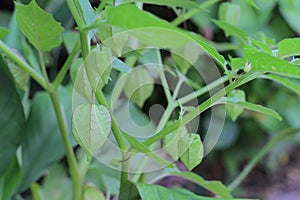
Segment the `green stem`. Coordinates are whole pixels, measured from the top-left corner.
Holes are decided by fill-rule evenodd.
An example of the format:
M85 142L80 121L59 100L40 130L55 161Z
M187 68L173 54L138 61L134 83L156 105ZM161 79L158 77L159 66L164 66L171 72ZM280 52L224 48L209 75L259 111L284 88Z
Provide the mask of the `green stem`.
M172 96L170 91L169 88L165 75L164 69L163 68L163 64L161 59L161 55L159 50L157 50L158 66L158 71L160 78L160 79L162 83L163 89L167 99L168 103L172 103L173 102L172 100Z
M110 111L111 115L112 131L119 147L122 152L122 157L123 161L122 163L121 182L121 186L128 180L128 162L124 160L126 160L126 153L128 149L127 143L126 142L123 136L113 115L112 111ZM96 91L96 98L99 103L105 106L109 109L110 108L107 102L106 103L105 97L100 89ZM121 192L121 187L120 189Z
M175 101L177 97L181 87L184 81L183 78L182 79L179 75L179 79L175 87L173 94L172 100Z
M46 90L48 90L48 86L45 82L45 79L39 74L29 65L23 60L20 58L9 48L0 40L0 49L2 52L6 54L6 56L16 63L16 64L29 74L38 84Z
M172 111L179 105L181 105L190 101L195 98L196 98L209 91L217 87L222 84L228 80L228 76L225 76L221 78L196 91L196 92L190 94L178 100L173 103L169 103L157 127L156 133L157 132L161 132L168 120L171 115ZM132 182L137 182L141 176L142 171L147 161L147 157L144 157L140 163L136 173L132 178ZM180 79L175 88L174 94L173 96L173 100L177 98L177 94L179 90L181 83L180 84ZM178 88L177 90L175 89Z
M182 105L204 94L213 89L214 89L219 86L223 84L227 81L228 81L229 76L227 75L224 76L212 82L204 87L203 87L198 90L183 97L177 100L177 102L181 105Z
M174 104L168 104L168 105L161 119L160 120L156 130L156 132L158 132L162 130L167 122L172 112L175 107ZM144 168L145 167L148 160L148 157L146 156L145 155L139 164L139 166L132 178L131 180L134 182L137 182L140 178L142 174L142 172ZM152 148L150 147L149 147L150 149Z
M164 129L151 137L142 143L148 146L154 143L180 127L188 123L196 117L201 113L210 107L217 101L221 98L225 96L229 92L235 88L239 86L242 81L246 82L245 81L244 79L238 79L237 81L229 85L223 89L218 92L214 95L205 101L192 111L187 114L181 119L175 122L170 126L165 129ZM252 79L248 79L249 82Z
M243 170L228 186L228 188L231 192L232 191L241 184L241 183L247 176L250 172L263 157L272 149L279 143L292 137L296 134L300 132L300 129L291 129L283 131L275 136L260 150L258 154L255 155Z
M83 28L85 24L79 13L79 12L74 2L72 1L74 0L66 0L69 8L74 19L79 28Z
M69 166L71 178L72 178L73 190L73 199L75 200L79 200L81 199L82 187L82 180L81 176L79 172L79 168L73 150L69 137L66 119L63 113L60 103L57 91L50 93L51 100L56 114L56 115L61 134L65 149Z
M80 31L80 40L81 48L83 59L84 59L89 55L90 49L90 45L89 43L87 31Z
M80 49L80 41L78 41L75 46L74 48L68 57L58 74L53 82L53 89L56 90L59 86L63 80L69 68L69 67L74 59L78 54Z
M46 84L47 85L51 87L50 84L48 76L46 69L46 68L43 56L43 52L40 50L38 50L39 57L40 63L40 67L44 77Z
M124 161L126 160L126 154L127 148L128 148L125 140L117 124L112 111L110 111L111 115L112 129L113 134L116 139L117 143L120 148L122 152L122 160L124 160L122 163L121 181L121 185L120 190L121 192L123 186L128 179L128 161ZM82 53L83 58L86 58L88 55L90 50L89 47L89 42L87 36L87 32L83 31L80 32L80 37ZM110 108L101 89L96 88L92 88L97 91L95 92L97 100L99 103L105 106L109 109ZM90 77L88 72L87 74L89 78Z

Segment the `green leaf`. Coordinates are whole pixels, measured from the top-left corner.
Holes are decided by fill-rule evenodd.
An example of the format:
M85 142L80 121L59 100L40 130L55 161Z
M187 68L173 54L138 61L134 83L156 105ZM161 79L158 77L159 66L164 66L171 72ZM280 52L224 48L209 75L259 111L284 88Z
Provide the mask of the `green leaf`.
M101 51L98 47L92 50L84 61L85 67L89 81L90 84L95 91L99 84L101 88L106 84L108 83L109 77L111 71L112 55L110 49L106 47L103 47Z
M119 99L115 100L118 104L113 107L118 108L115 111L115 118L118 123L119 126L124 132L131 133L132 136L140 138L146 138L152 136L155 131L155 126L154 122L150 119L148 115L141 110L137 105L130 101L122 100ZM117 82L118 85L121 82Z
M231 36L232 36L236 37L239 41L241 43L246 43L247 35L245 32L238 28L237 27L225 22L216 20L212 20L213 22L225 32L226 37Z
M143 106L145 102L151 95L154 89L154 82L153 78L148 70L143 67L137 67L139 68L134 68L128 76L126 83L124 87L124 91L127 97L129 98L140 107L144 107Z
M226 108L233 122L234 121L235 121L240 114L244 111L244 108L239 106L233 105L227 105ZM245 102L245 92L243 90L235 89L237 90L232 90L227 96L228 98L235 99L237 101L241 101Z
M222 66L226 64L224 57L219 54L204 38L199 35L184 31L171 25L171 24L164 20L163 20L148 12L143 11L139 9L135 6L131 4L125 4L118 6L114 7L109 10L107 18L108 23L115 27L119 27L127 29L131 31L125 33L131 34L142 42L158 48L181 48L187 44L191 42L196 42L199 46Z
M250 42L251 42L253 46L257 46L259 48L264 52L270 54L272 54L272 50L269 45L259 41L249 38L248 38Z
M138 190L142 200L152 200L169 199L176 200L189 199L187 198L194 199L199 199L201 198L196 198L196 195L186 190L178 188L168 189L164 187L157 185L151 185L139 183L137 183L135 184Z
M181 138L179 142L179 153L181 161L182 161L189 170L191 170L199 164L200 164L203 158L203 145L200 138L199 134L197 134L191 133L193 134L188 134Z
M22 180L17 190L22 191L28 187L31 183L39 178L50 164L62 158L65 154L65 149L61 137L60 131L49 94L46 92L37 92L32 101L32 107L23 134L23 139L21 144L22 152ZM71 126L72 101L71 99L72 91L72 87L59 87L59 96L61 101L61 105L64 110L68 126L69 131ZM70 130L69 135L72 145L74 142Z
M139 194L135 185L133 185L135 184L129 181L126 181L122 188L122 189L119 196L120 200L136 200L140 199L139 196Z
M247 60L242 58L232 58L230 59L231 63L231 67L233 71L235 71L239 70L243 68L247 62Z
M16 9L15 9L10 19L8 27L9 31L9 33L3 40L6 45L13 49L17 49L20 53L24 53L24 44L25 38L23 34L21 32L17 23L16 18Z
M238 106L244 109L250 110L253 111L269 116L273 117L281 121L282 119L278 113L271 109L264 107L260 105L255 104L248 102L240 101L239 99L235 98L225 98L225 101L223 103L226 103L227 105ZM221 104L222 102L222 101L220 102Z
M89 25L93 23L96 19L97 18L96 13L92 7L89 1L90 0L77 0L76 3L78 2L78 6L77 6L80 11L80 14L81 16L84 20L87 26L88 25Z
M300 38L288 38L290 39L285 39L279 42L278 45L278 57L281 58L285 58L287 57L300 55Z
M32 0L28 5L24 5L16 3L16 16L17 22L22 33L26 36L36 49L45 52L49 51L58 46L62 41L61 33L64 30L59 23L54 20L54 18L39 7L35 0Z
M279 5L279 9L284 18L291 28L299 34L300 32L300 27L297 19L299 19L300 17L299 8L300 10L300 1L294 0L280 0L278 1Z
M282 60L280 59L265 53L257 53L249 57L252 67L251 71L259 71L268 72L285 76L287 77L296 78L300 79L300 68L297 66L286 61L287 60Z
M87 75L86 68L83 63L82 59L77 59L73 64L71 67L71 77L73 81L73 107L75 108L81 104L89 104L94 101L94 96L93 94L94 92L89 79ZM75 75L75 79L74 81L74 77ZM95 87L96 83L94 83Z
M178 148L179 142L181 138L182 137L188 133L187 128L184 126L181 127L175 131L174 131L166 136L163 140L163 149L164 149L171 155L172 159L177 160L179 157L180 156ZM170 125L172 125L169 122L166 126L167 128L168 124Z
M112 28L109 24L105 22L101 22L100 24L99 22L98 29L98 36L99 38L102 42L107 39L111 37L112 35Z
M100 191L96 188L90 185L86 185L84 188L83 193L83 199L81 200L104 200L106 199L101 191Z
M234 26L238 25L241 12L240 6L241 5L232 3L226 2L224 3L222 3L219 8L219 20L225 22Z
M21 141L22 136L24 133L25 117L23 111L23 109L20 98L11 76L7 68L1 55L0 56L0 111L1 109L0 118L0 150L1 148L0 155L0 178L13 160L15 156L16 151Z
M156 154L145 145L133 137L123 132L123 133L130 145L132 149L137 150L139 152L143 153L147 156L151 158L161 164L165 166L173 167L170 161L165 160Z
M183 0L185 1L179 0L122 0L121 3L141 2L150 4L161 5L178 7L189 8L197 8L199 7L197 3L193 1L189 0Z
M197 174L192 172L187 172L187 171L185 172L173 172L169 174L171 175L178 176L193 182L210 191L216 195L220 196L222 198L231 198L231 195L228 189L227 189L225 185L224 185L219 181L207 181Z
M298 83L291 80L287 78L283 78L283 77L272 74L266 74L268 75L264 75L259 78L264 78L275 81L281 84L286 87L295 92L299 95L300 95L300 86L298 81Z
M51 166L49 170L47 175L43 181L43 184L41 188L41 192L43 193L44 199L42 200L49 200L53 199L58 200L71 200L72 198L72 183L69 177L68 177L63 165L55 164Z
M92 104L93 105L87 104L80 104L73 113L72 122L72 128L73 134L75 138L79 145L80 145L86 150L92 154L101 148L107 140L109 134L111 129L111 119L109 111L105 106Z
M89 169L87 173L86 180L87 181L93 184L99 188L103 191L105 191L110 194L119 194L121 174L120 171L114 169L106 165L95 159L93 159L89 167Z
M23 69L18 66L13 62L11 60L7 59L7 61L8 67L14 79L14 81L17 87L21 88L22 90L26 90L27 88L28 82L30 77L28 73ZM16 51L16 55L19 55L20 59L23 59L21 60L25 61L23 57L17 52Z
M11 200L11 198L15 191L21 179L21 170L19 164L17 160L17 157L14 158L16 159L13 159L8 168L4 174L0 179L0 182L4 182L3 183L3 187L0 186L0 199L3 200ZM1 186L1 183L0 184Z
M125 63L119 59L117 58L116 57L112 63L112 68L118 71L125 73L130 73L132 69Z
M173 59L183 74L186 74L191 66L193 66L197 61L200 56L201 49L197 50L197 45L194 43L190 43L186 45L183 48L173 49L171 53ZM193 49L193 51L190 50Z
M79 71L82 71L81 68L83 64L83 59L81 58L77 58L76 60L72 62L70 69L70 74L73 85L74 84L77 77ZM84 72L85 74L85 69ZM79 76L78 77L79 79Z
M185 189L179 188L173 188L169 189L158 185L152 185L140 183L135 183L137 189L140 195L141 199L146 200L159 200L164 199L181 200L185 199L198 200L250 200L248 199L243 199L223 198L217 198L209 197L199 196Z
M259 8L255 1L253 0L246 0L247 3L253 7L257 9L259 9Z
M67 31L63 33L62 37L64 45L66 48L68 53L70 54L74 48L79 38L79 36L78 32L72 31Z
M4 27L0 27L0 39L3 39L9 32L9 30L8 29Z
M249 60L251 59L249 58L255 54L260 52L256 47L247 45L243 47L244 60L245 58L247 62L247 60Z

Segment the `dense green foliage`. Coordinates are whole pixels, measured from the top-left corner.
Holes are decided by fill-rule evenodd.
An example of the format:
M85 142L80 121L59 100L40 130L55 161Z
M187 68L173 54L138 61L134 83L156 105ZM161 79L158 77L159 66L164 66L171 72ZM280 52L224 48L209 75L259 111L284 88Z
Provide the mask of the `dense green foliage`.
M15 199L98 200L116 197L120 199L204 199L236 199L235 190L258 162L269 154L263 163L268 170L276 168L278 158L286 147L297 144L299 131L300 97L300 38L294 37L300 34L300 27L296 19L300 18L300 1L276 0L272 1L236 0L226 2L217 0L103 0L99 2L84 0L39 0L26 1L16 1L13 13L0 12L0 139L0 200ZM203 162L205 156L214 157L215 153L220 153L227 175L223 180L207 181L194 171ZM181 188L168 188L155 184L158 180L169 176L182 178L210 192L213 196ZM159 9L172 14L172 20L166 20L171 16L154 10ZM245 161L249 162L242 171L239 164ZM233 179L231 184L223 184Z

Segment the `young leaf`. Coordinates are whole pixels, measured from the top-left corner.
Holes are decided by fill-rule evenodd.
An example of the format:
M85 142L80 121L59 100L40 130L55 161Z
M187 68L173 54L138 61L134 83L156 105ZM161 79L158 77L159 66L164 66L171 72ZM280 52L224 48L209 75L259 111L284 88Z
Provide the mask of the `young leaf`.
M151 75L148 71L148 70L143 67L139 67L134 69L133 69L129 75L128 73L128 78L125 85L124 89L125 95L129 98L134 102L140 107L143 107L145 101L149 98L153 91L154 87L154 81Z
M122 3L140 2L151 4L161 5L178 7L189 8L197 8L199 7L197 3L193 1L189 0L183 0L185 1L179 0L121 0Z
M59 23L54 20L54 18L39 7L35 0L33 0L27 5L23 5L16 2L16 16L17 22L22 33L26 36L36 49L45 52L49 51L58 46L62 41L61 33L64 30Z
M226 103L226 105L233 105L241 107L241 108L253 111L264 114L265 115L273 117L281 121L282 119L278 113L271 109L264 107L260 105L254 104L249 102L241 101L237 100L239 99L233 98L225 98L225 101L221 100L220 103Z
M273 73L289 77L300 79L300 68L297 66L286 61L287 60L282 60L280 59L265 53L257 53L252 55L251 55L249 59L251 63L252 67L251 71L261 71Z
M94 153L102 147L106 141L111 130L111 119L109 111L105 106L92 104L93 105L85 104L80 104L76 109L73 114L72 123L72 131L74 136L76 140L84 149L88 151L92 154Z
M220 181L207 181L197 174L192 172L184 171L186 172L173 172L169 174L171 175L178 176L193 182L210 191L216 195L217 195L223 198L231 198L231 195L229 191L226 187L227 186L223 185Z
M188 169L191 170L196 166L201 163L201 162L203 158L203 145L200 138L199 134L197 134L191 133L193 134L188 134L181 138L179 142L179 153L181 161L185 164Z
M237 105L228 105L230 104L226 105L226 108L232 120L235 121L240 114L244 111L244 108ZM235 89L237 90L233 90L226 96L229 98L234 99L239 102L240 101L245 101L245 92L242 90Z
M300 38L294 38L290 39L285 39L279 42L278 45L278 57L281 58L285 58L287 57L300 55Z
M232 3L226 2L224 3L222 3L219 8L219 20L230 24L234 26L238 25L241 12L240 6L241 5Z

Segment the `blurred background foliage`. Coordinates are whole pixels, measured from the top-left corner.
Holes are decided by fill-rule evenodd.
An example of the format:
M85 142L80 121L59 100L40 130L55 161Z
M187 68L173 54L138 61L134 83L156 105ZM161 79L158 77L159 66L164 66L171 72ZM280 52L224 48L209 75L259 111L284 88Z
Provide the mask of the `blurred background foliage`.
M262 78L240 88L246 91L248 101L264 105L277 111L283 117L283 121L279 122L273 118L267 117L251 112L245 112L234 122L228 117L221 136L214 150L195 171L209 179L222 179L225 183L234 178L242 168L245 163L257 153L272 135L289 128L300 128L300 97L277 83ZM229 55L233 57L241 56L240 45L235 37L226 37L223 31L210 20L222 17L228 17L229 22L237 26L251 37L271 44L290 37L299 37L300 33L300 0L256 0L258 9L242 0L232 0L230 6L237 6L229 16L220 16L220 4L227 1L222 1L196 14L190 19L178 25L184 28L201 34L212 42L219 51L221 51L227 59ZM274 148L258 168L269 175L279 170L281 166L289 161L290 152L300 143L300 137L290 141L284 142ZM19 31L14 29L15 25L13 20L13 0L0 0L0 26L10 27L14 33L4 39L8 45L22 52L31 50L25 48L24 43ZM57 21L62 22L62 26L67 30L73 27L74 23L65 1L53 0L37 0L40 6L44 8L47 12L52 13ZM48 69L50 74L56 74L67 55L67 50L60 46L48 55L48 65L57 66ZM162 6L145 4L144 9L168 21L172 21L180 10ZM93 180L93 175L98 173L95 162L91 167L88 176L99 188L111 187L111 193L117 193L114 187L117 178L109 178L111 182L108 187L98 180ZM161 88L157 88L145 106L143 111L148 112L149 106L155 103L164 104L165 100L158 94L163 92ZM51 185L51 177L56 170L64 176L54 177L52 181L58 179L64 179L65 173L61 166L54 165L50 169L49 174L50 178L43 181ZM130 111L139 120L145 121L145 114L134 108ZM192 81L197 82L198 77L194 75L192 67L186 74ZM209 113L204 113L201 117L201 127L205 127L205 120L210 117ZM30 97L40 89L33 82ZM45 96L41 94L33 99L32 104L39 105L34 103ZM47 118L47 122L54 120L54 116L51 112ZM164 59L167 64L170 55L165 55ZM92 5L97 6L99 1L93 0ZM210 61L203 60L203 65L207 65ZM27 3L31 0L21 0L22 3ZM66 79L65 84L69 83L71 79ZM200 3L206 2L203 0L196 0ZM57 154L55 160L62 157ZM51 187L46 190L51 191Z

